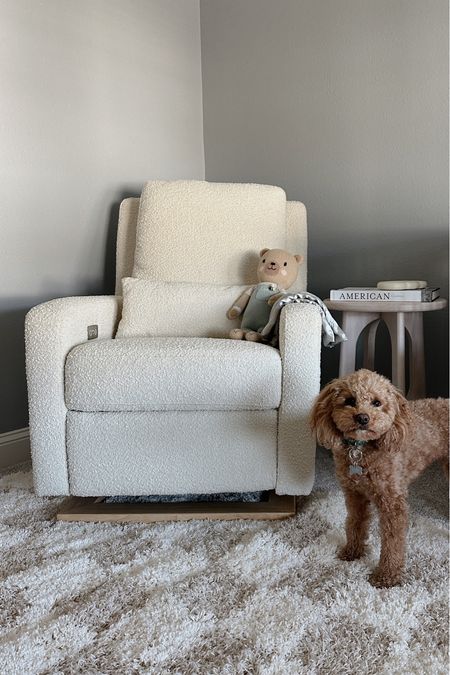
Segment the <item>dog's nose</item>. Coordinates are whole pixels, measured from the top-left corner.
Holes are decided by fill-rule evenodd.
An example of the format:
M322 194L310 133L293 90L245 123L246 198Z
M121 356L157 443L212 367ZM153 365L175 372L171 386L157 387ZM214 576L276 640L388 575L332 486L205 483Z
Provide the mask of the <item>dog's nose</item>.
M355 416L355 418L356 422L361 425L367 425L370 419L369 415L365 414L359 414Z

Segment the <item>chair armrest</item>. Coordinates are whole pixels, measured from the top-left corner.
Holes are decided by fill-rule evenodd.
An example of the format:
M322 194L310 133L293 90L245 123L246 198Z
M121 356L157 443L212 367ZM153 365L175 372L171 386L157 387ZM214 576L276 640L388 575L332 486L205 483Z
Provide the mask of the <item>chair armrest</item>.
M281 311L279 331L279 342L282 361L282 394L278 422L278 466L276 490L277 494L291 494L302 495L309 494L314 484L316 442L309 425L309 415L314 400L320 389L320 365L322 322L320 311L311 304L299 303L285 305Z
M69 494L69 487L66 456L65 422L67 410L64 399L64 367L67 354L74 346L87 340L87 326L98 325L98 338L113 338L120 316L121 298L117 296L88 296L55 299L36 306L29 311L25 320L25 345L30 424L30 435L35 491L40 495L62 495Z

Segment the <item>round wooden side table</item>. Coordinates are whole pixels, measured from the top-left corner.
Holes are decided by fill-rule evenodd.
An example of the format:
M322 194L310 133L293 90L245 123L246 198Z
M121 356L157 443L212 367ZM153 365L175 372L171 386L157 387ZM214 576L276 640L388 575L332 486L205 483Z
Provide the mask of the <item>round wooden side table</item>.
M405 371L406 333L409 337L410 347L409 387L408 399L423 398L426 394L423 325L423 313L444 309L447 304L447 299L439 298L431 302L414 302L400 301L396 302L376 301L369 302L361 301L336 301L328 299L324 301L328 309L342 312L342 328L349 339L341 344L339 372L340 377L355 371L357 340L365 328L363 352L363 367L374 370L374 362L376 333L380 320L384 320L389 332L392 349L392 382L405 394Z

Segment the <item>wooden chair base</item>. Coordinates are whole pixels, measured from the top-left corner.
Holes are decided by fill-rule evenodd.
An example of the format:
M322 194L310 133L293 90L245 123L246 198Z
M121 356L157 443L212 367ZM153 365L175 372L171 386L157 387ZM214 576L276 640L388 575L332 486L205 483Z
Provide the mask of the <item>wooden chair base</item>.
M146 523L166 521L185 521L195 519L224 520L244 519L265 520L284 519L296 514L296 497L289 495L278 495L272 490L267 501L255 502L204 502L142 503L106 503L103 498L87 497L71 497L65 500L56 516L57 520L66 521L115 522L142 522Z

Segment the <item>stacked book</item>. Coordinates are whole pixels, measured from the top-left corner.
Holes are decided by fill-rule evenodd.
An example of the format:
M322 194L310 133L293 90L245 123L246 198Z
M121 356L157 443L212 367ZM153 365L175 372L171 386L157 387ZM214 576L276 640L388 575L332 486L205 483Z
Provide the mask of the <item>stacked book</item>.
M408 301L417 302L431 302L440 297L440 289L437 287L429 287L425 281L383 281L378 283L376 287L346 287L338 289L334 289L330 291L330 300L341 301L354 301L377 302L375 301L390 302Z

